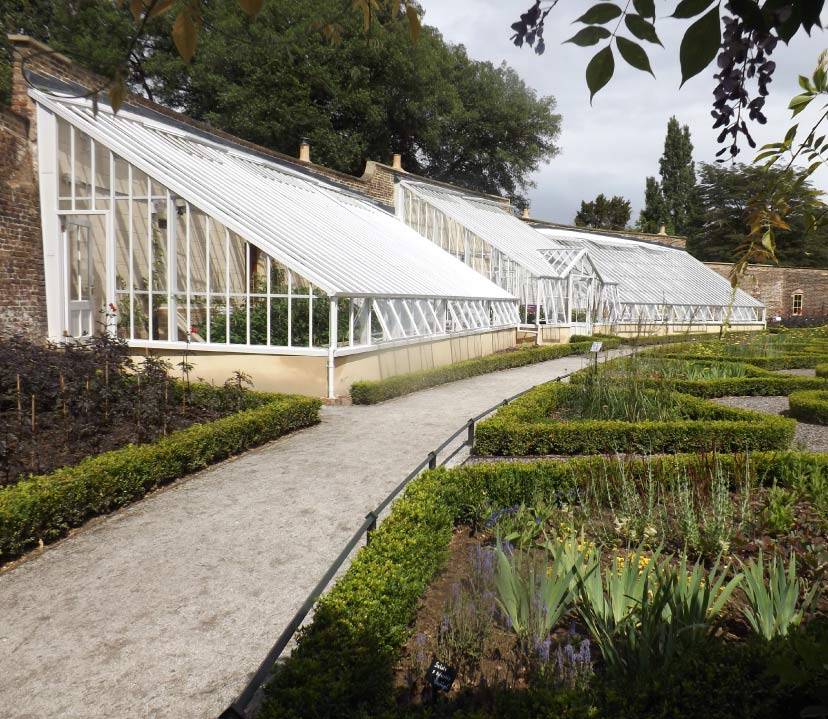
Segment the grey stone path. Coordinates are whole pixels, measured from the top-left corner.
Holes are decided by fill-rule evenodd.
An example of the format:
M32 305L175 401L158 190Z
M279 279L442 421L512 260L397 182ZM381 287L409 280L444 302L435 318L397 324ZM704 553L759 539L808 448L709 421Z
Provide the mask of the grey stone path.
M325 407L321 425L292 435L200 473L108 517L96 521L0 576L0 713L5 719L215 717L240 691L302 601L371 509L433 448L470 417L512 394L584 365L584 357L570 357L466 380L369 407Z

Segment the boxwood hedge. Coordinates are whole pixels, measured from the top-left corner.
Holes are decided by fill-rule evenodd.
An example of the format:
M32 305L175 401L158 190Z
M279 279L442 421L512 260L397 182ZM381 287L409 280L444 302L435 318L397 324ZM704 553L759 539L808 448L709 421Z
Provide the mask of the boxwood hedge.
M699 347L691 347L682 353L679 348L670 348L666 351L658 351L659 357L697 361L735 362L748 363L757 367L771 371L785 369L806 369L815 368L824 358L823 354L813 353L785 354L767 357L759 356L723 356L699 353Z
M418 602L425 588L445 565L454 523L469 521L476 508L488 502L494 507L554 498L557 492L570 490L584 473L625 471L627 476L654 477L658 482L681 475L693 464L715 462L726 473L739 477L748 463L758 482L788 486L796 475L823 476L828 469L828 455L770 452L746 455L677 455L650 460L613 461L604 457L576 458L567 462L495 463L427 471L414 480L372 537L372 543L360 549L350 567L317 606L313 622L300 633L297 646L287 660L278 664L259 715L260 719L400 717L394 698L393 672L411 628ZM504 713L497 716L579 717L596 716L592 713L574 714L571 706L548 706L550 713ZM504 701L520 702L525 693L504 695ZM487 717L485 711L462 716ZM437 716L438 705L425 709Z
M745 371L745 377L698 379L690 379L672 378L665 380L657 377L649 378L645 376L639 379L642 384L654 386L666 382L678 392L702 398L712 398L730 396L783 396L799 390L809 390L828 389L828 383L825 379L781 374L766 370L747 363L727 363L731 364L741 364ZM575 382L584 380L586 376L578 373L570 379ZM614 363L622 360L615 360L602 366L604 370L611 369ZM680 362L671 358L663 358L664 362Z
M0 563L11 560L38 544L51 542L62 536L71 528L79 526L92 516L104 514L135 500L164 484L290 432L319 422L320 400L308 397L285 395L268 395L264 393L250 393L245 402L259 400L261 405L217 420L183 429L151 444L129 446L86 459L75 465L63 468L47 475L37 476L0 490Z
M595 454L619 451L635 451L643 453L669 453L715 449L722 452L753 450L788 449L794 436L795 422L785 418L713 404L692 396L676 393L676 400L689 418L670 421L631 422L612 420L586 420L556 421L548 418L571 390L566 384L552 382L537 387L498 411L495 416L477 424L474 452L479 455L518 456Z
M828 390L793 391L789 396L789 409L791 416L808 423L823 425L828 425Z
M349 391L353 404L374 404L425 389L483 374L588 352L593 341L601 340L604 350L614 349L623 344L630 344L639 346L667 344L684 342L710 335L675 335L644 337L626 339L609 335L598 334L593 336L573 335L568 344L540 346L500 353L481 358L395 376L380 380L355 382Z
M421 390L486 373L533 364L561 357L588 353L591 342L573 344L545 345L500 353L477 359L464 361L441 367L398 375L381 380L355 382L351 387L350 393L353 404L374 404ZM604 349L612 349L620 346L620 340L609 340L604 342Z

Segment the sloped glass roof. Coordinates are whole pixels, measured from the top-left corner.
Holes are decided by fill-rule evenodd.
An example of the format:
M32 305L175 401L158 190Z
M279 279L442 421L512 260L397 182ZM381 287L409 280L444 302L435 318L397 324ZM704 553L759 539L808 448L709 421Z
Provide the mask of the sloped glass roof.
M732 289L728 280L712 270L683 250L632 240L609 238L597 234L559 229L538 228L538 233L566 248L586 250L597 270L605 282L618 284L618 302L625 304L649 304L726 306L730 304ZM733 306L762 308L763 304L742 290L737 290Z
M544 236L507 211L502 204L427 183L404 180L400 184L407 190L447 215L520 265L537 278L560 278L563 261L550 263L542 252L553 250L567 250L561 244ZM562 257L565 261L566 252Z
M140 107L140 112L126 105L115 116L109 107L100 106L96 115L90 103L33 90L31 94L36 101L170 189L332 296L363 296L513 300L508 293L415 232L386 211L342 189L267 158L217 136L189 130L183 123Z

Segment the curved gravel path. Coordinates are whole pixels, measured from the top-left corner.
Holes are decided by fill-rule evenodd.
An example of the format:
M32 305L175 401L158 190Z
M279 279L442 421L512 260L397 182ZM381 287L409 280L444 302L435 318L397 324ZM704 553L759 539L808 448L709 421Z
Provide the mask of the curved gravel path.
M469 418L510 395L585 365L586 357L571 357L465 380L373 406L323 407L322 423L197 474L112 515L96 521L0 576L0 705L4 719L199 718L216 717L242 689L290 618L370 510L432 449Z
M787 396L774 396L760 397L728 397L710 400L723 405L764 412L769 414L787 415L789 404ZM800 446L806 451L821 453L828 453L828 426L816 425L798 421L794 441L795 446Z

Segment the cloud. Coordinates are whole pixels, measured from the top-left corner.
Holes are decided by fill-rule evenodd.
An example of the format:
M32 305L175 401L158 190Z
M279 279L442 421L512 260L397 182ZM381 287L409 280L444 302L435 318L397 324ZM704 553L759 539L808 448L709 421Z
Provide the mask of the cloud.
M511 23L533 3L529 0L421 0L427 23L437 27L447 41L465 45L473 58L499 63L505 60L541 95L554 95L563 119L559 155L532 177L538 186L530 193L533 216L570 223L582 200L593 199L598 193L622 195L631 201L635 219L642 205L646 175L658 175L658 160L662 152L667 122L671 114L690 127L696 161L713 162L718 148L710 114L713 86L713 66L679 89L678 47L687 24L661 17L656 26L666 49L646 45L657 79L628 67L617 57L615 77L596 97L592 107L583 75L594 49L561 44L577 30L569 23L593 2L562 3L551 12L546 29L546 54L538 57L529 47L517 48L509 41ZM780 45L773 55L777 68L766 110L768 125L750 127L759 145L780 140L790 124L787 103L797 91L797 74L810 74L820 51L828 44L828 38L819 31L809 38L800 32L789 47ZM828 187L828 172L820 170L815 177L817 186ZM753 152L745 145L739 160L752 161Z

